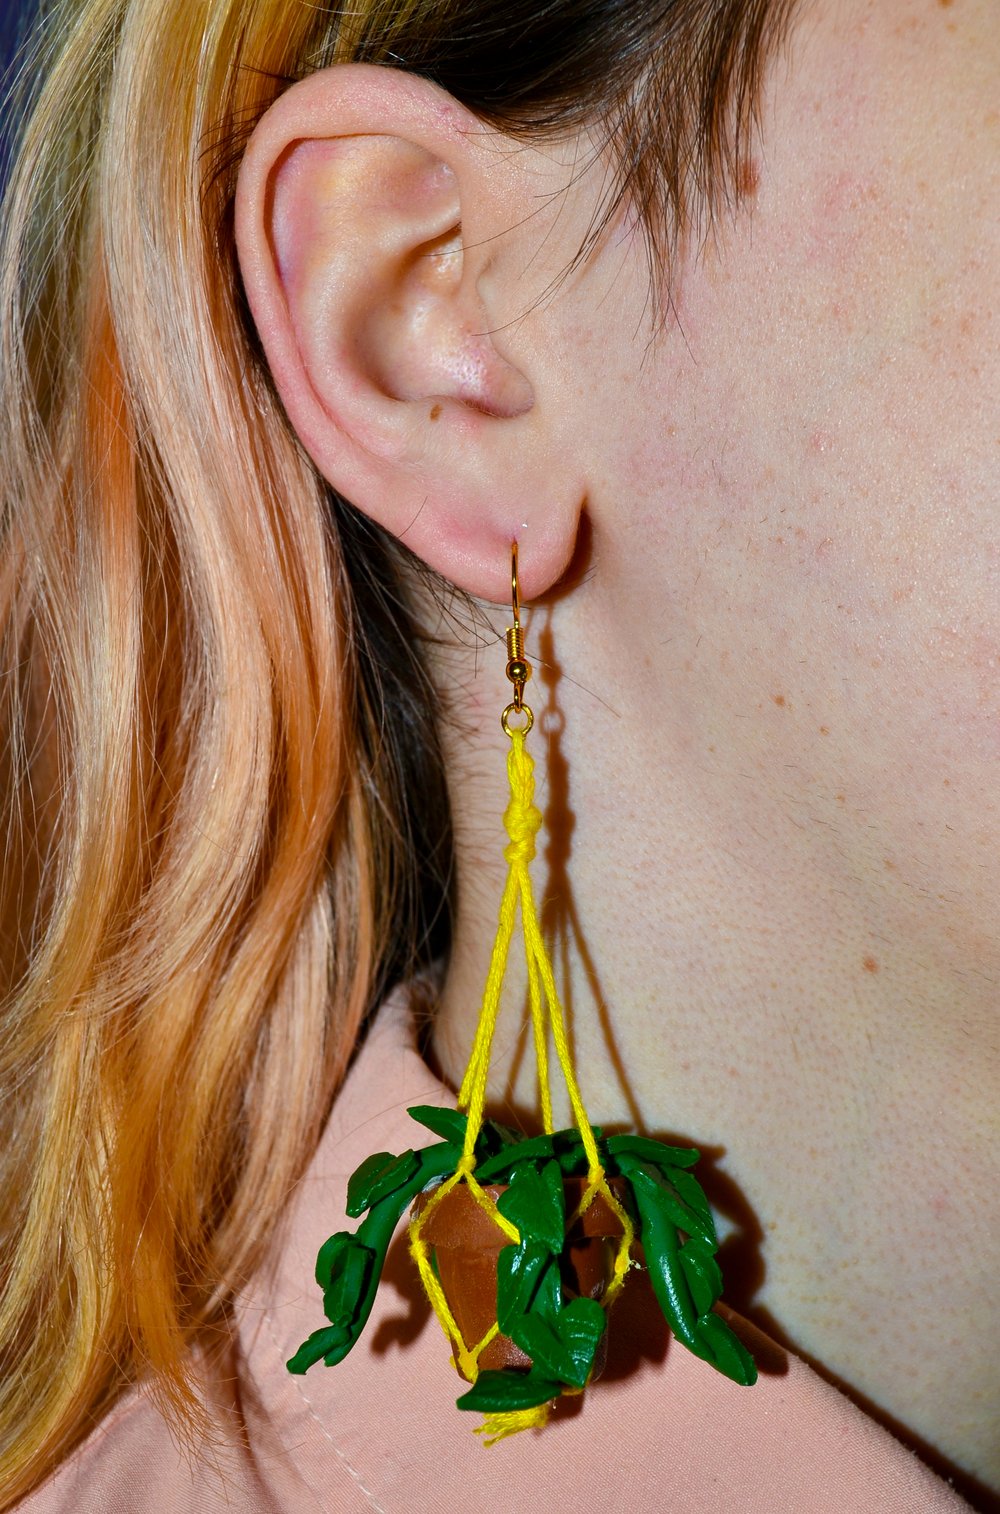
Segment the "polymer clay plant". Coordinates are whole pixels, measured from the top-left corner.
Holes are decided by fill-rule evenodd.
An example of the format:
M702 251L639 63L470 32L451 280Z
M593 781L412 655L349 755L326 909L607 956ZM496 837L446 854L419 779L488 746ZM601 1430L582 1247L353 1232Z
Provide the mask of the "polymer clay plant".
M524 743L534 718L522 695L531 670L523 656L515 547L512 556L513 628L507 632L508 672L515 698L503 713L511 797L505 817L509 871L474 1045L456 1109L417 1107L408 1113L439 1141L401 1154L375 1153L349 1179L347 1214L362 1221L355 1232L338 1231L321 1247L316 1270L329 1324L313 1333L288 1362L289 1371L303 1373L320 1360L333 1367L350 1352L367 1323L395 1226L410 1206L409 1246L430 1302L452 1346L455 1366L471 1385L457 1407L483 1412L485 1443L546 1422L551 1404L563 1393L579 1393L603 1368L609 1310L640 1253L661 1311L678 1341L740 1385L757 1379L753 1358L713 1308L721 1293L715 1227L705 1193L690 1171L699 1153L632 1134L605 1136L588 1121L572 1063L561 1005L536 914L529 869L541 816L533 801L533 763ZM528 996L538 1074L543 1134L528 1136L485 1118L487 1073L506 966L519 911L528 966ZM554 1131L548 1063L550 1035L568 1092L574 1125Z

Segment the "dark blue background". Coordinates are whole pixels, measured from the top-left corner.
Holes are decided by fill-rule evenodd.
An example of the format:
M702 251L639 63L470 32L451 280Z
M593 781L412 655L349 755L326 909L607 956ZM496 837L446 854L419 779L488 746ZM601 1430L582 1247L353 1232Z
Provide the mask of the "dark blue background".
M24 36L35 8L35 0L0 0L0 94L0 188L4 179L7 156L7 138L11 123L6 97L18 43Z
M18 40L24 34L28 21L35 8L33 0L0 0L0 67L5 77L12 61Z
M15 37L17 32L20 7L12 0L0 0L0 58L5 72L13 50Z

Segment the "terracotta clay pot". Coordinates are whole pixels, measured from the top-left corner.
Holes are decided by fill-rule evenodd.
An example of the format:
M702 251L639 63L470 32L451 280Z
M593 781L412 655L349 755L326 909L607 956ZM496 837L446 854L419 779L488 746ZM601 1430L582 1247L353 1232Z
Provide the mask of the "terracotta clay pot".
M439 1279L464 1341L470 1346L482 1339L496 1319L498 1253L511 1242L477 1202L464 1182L459 1184L436 1206L421 1233L433 1249ZM567 1301L576 1295L601 1299L612 1279L618 1239L622 1236L621 1222L600 1193L581 1217L574 1219L567 1232L562 1269L563 1296ZM530 1368L531 1360L508 1336L496 1335L478 1358L481 1369ZM566 1214L574 1215L587 1186L585 1177L564 1179ZM606 1331L597 1350L592 1377L598 1377L606 1362ZM608 1182L620 1203L629 1188L620 1178ZM485 1185L484 1190L495 1202L508 1185ZM433 1195L432 1190L419 1196L412 1207L419 1214Z

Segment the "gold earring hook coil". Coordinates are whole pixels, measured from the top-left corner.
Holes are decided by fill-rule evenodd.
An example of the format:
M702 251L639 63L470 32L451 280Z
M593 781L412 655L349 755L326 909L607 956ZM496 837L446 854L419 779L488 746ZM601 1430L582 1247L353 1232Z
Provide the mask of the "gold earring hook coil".
M518 574L518 552L516 538L511 544L511 594L514 625L506 631L507 657L506 677L513 684L514 700L503 711L501 719L502 728L509 738L518 730L525 735L530 731L534 720L533 712L523 701L524 687L531 674L531 665L524 656L522 628L520 622L520 608ZM523 716L523 725L515 726L511 724L510 717L515 714Z

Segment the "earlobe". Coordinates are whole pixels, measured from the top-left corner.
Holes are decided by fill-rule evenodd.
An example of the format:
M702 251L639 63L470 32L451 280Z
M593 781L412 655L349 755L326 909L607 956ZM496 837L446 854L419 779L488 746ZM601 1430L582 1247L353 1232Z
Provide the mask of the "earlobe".
M237 243L246 291L272 374L291 422L319 469L335 488L460 587L499 601L506 591L511 539L523 540L525 592L535 597L559 577L572 554L584 489L575 475L560 479L549 412L536 401L533 346L516 320L526 289L515 289L524 261L505 239L523 166L498 174L504 160L484 127L427 82L382 69L346 66L312 76L285 93L258 126L242 164L237 201Z

